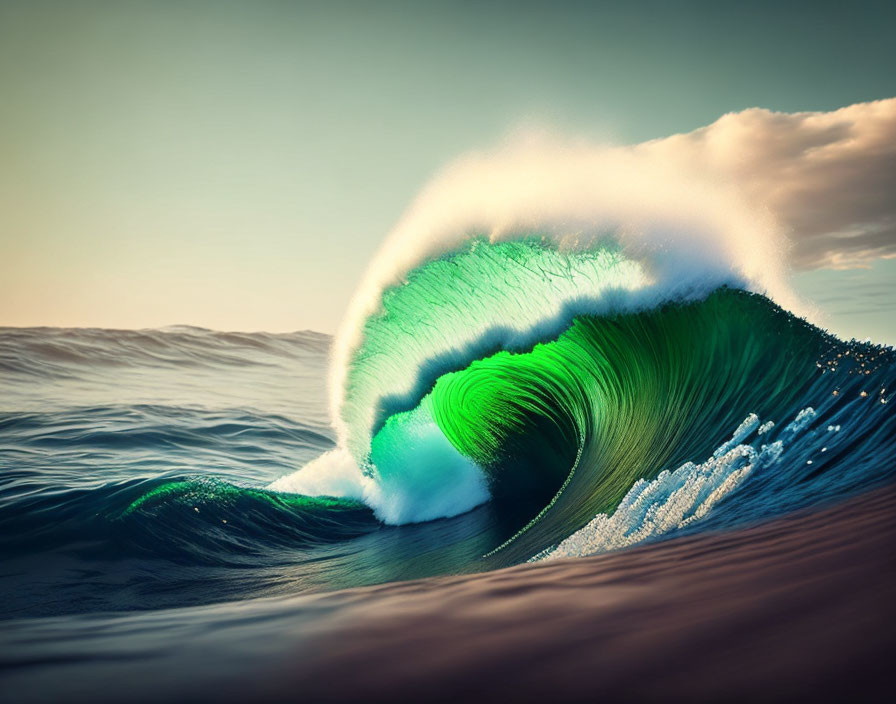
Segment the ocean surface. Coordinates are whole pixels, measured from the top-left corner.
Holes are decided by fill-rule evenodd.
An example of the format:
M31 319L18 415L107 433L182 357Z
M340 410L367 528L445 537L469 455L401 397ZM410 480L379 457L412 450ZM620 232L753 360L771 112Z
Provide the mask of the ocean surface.
M303 640L302 619L294 620L294 597L445 575L456 578L532 563L545 563L752 529L800 512L828 511L896 481L896 357L892 348L837 339L757 293L726 285L663 297L642 297L642 272L615 249L563 252L534 240L494 244L474 240L472 245L425 262L383 297L336 376L344 396L334 403L332 370L340 355L330 337L316 333L227 333L186 326L137 331L57 328L0 329L0 654L0 675L16 685L20 701L61 698L71 676L81 683L68 694L90 700L117 699L120 682L100 696L109 668L122 657L137 670L174 646L184 629L227 624L229 654L210 662L194 651L179 667L209 680L251 642L254 658L265 651L265 629ZM338 598L325 611L341 613Z

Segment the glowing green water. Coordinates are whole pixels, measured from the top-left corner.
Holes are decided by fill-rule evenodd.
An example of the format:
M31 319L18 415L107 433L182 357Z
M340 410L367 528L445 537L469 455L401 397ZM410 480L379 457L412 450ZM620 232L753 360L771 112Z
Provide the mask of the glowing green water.
M350 430L349 449L362 462L369 450L371 436L391 414L415 407L421 396L420 389L431 385L445 370L466 368L469 361L503 348L526 347L543 334L535 324L561 315L566 305L586 299L612 298L612 292L638 290L649 279L638 263L628 260L613 246L586 252L561 251L536 238L491 245L483 239L475 240L463 251L431 261L409 274L407 281L384 292L381 312L370 317L363 328L363 345L356 351L349 368L342 416Z
M459 453L472 459L488 473L494 500L528 530L504 550L510 562L539 545L554 543L598 513L612 511L638 478L651 479L664 469L710 454L719 441L722 427L733 429L750 411L762 414L797 404L817 375L815 360L831 342L816 330L757 296L723 288L699 304L667 306L647 312L607 317L580 317L554 341L537 345L525 354L502 351L470 364L465 370L443 374L414 411L393 415L374 440L372 459L387 451L386 444L402 442L402 426L429 416ZM775 339L786 340L786 345L768 344ZM432 473L439 474L439 465L433 462ZM550 520L528 521L550 514Z

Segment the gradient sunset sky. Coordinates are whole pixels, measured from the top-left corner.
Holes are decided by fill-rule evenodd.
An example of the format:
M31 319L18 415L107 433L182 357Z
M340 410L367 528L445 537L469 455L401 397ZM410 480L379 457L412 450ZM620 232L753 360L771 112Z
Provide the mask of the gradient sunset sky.
M756 106L782 112L828 111L852 104L896 96L895 3L557 2L132 2L0 1L0 325L150 327L178 324L245 330L335 329L365 265L420 188L441 167L463 152L492 145L523 124L624 144L684 133L712 123L724 114ZM896 343L896 259L878 258L858 268L797 272L796 290L816 300L836 333Z

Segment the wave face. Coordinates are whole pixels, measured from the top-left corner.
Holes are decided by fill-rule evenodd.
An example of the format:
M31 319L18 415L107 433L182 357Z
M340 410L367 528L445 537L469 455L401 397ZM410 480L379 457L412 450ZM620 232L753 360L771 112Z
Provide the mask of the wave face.
M757 295L722 289L697 304L675 304L636 314L578 318L559 338L523 354L499 353L438 381L430 397L433 416L456 447L476 459L490 473L495 499L520 507L517 473L532 493L529 511L544 505L516 538L502 548L511 561L526 558L545 544L566 539L571 530L599 514L611 513L632 499L633 487L655 480L661 472L710 458L730 464L723 478L744 465L789 477L779 495L781 475L758 507L740 502L732 510L740 520L766 517L887 475L888 470L840 468L832 478L826 474L829 456L814 444L827 442L824 432L815 437L816 443L794 442L792 419L811 417L815 423L841 423L836 409L855 404L874 418L853 437L863 436L862 451L881 457L893 455L893 428L882 377L892 373L892 356L882 351L855 347L839 351L836 342ZM859 361L857 369L845 370L846 383L835 383L838 374L821 374L832 355L844 354ZM760 418L785 428L767 430L753 446L741 444ZM658 508L680 498L668 491ZM714 472L711 459L701 473ZM725 436L738 427L732 442Z
M280 491L342 495L366 502L385 523L405 524L461 514L487 502L494 520L496 543L469 564L482 568L619 548L677 533L764 519L893 479L894 423L888 404L894 367L892 349L838 341L759 294L743 290L749 282L698 271L669 283L649 261L631 258L610 233L589 250L562 248L542 236L495 242L475 236L465 248L425 262L383 294L381 309L365 320L361 341L346 371L346 400L340 412L348 432L346 444L271 486Z

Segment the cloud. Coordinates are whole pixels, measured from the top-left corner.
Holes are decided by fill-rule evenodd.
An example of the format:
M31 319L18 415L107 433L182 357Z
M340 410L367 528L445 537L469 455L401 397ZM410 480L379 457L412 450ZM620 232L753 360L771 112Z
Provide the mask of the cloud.
M768 210L786 231L792 244L791 264L798 269L866 267L874 259L896 257L896 98L857 104L830 112L779 113L756 108L725 115L707 127L639 145L634 149L653 152L669 159L682 160L736 183L755 204Z

